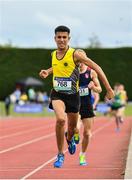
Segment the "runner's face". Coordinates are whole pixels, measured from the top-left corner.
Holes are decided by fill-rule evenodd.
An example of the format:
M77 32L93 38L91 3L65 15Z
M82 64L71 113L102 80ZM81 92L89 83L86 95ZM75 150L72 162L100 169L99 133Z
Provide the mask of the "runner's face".
M80 71L83 71L88 68L87 67L84 63L80 63L80 67L79 65L80 69Z
M58 49L63 49L61 50L66 49L67 49L69 40L70 40L69 34L66 32L57 32L55 35L55 41L57 45Z

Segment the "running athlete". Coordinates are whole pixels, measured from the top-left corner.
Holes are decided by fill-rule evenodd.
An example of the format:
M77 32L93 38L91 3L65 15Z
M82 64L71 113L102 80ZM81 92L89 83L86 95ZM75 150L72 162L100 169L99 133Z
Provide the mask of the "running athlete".
M120 118L120 122L123 123L124 121L124 113L128 99L127 93L125 89L123 84L120 84L119 86L120 96L122 104L122 108L120 108L120 114L121 114Z
M79 88L81 102L80 111L80 118L82 122L83 126L83 137L82 141L81 150L79 156L80 165L87 165L86 158L86 154L87 148L89 144L90 138L92 134L91 131L91 129L93 122L95 114L94 113L94 108L93 106L94 102L92 92L99 93L102 91L96 72L93 70L88 68L85 64L81 63L80 66L80 71ZM77 136L73 137L76 138L76 137ZM77 135L76 133L75 135ZM95 105L96 107L96 104Z
M125 90L124 89L122 84L118 83L116 83L114 87L115 95L111 104L110 105L110 112L115 118L116 127L116 131L119 132L120 130L120 123L123 123L124 110L126 103L127 99L127 95Z
M109 99L113 98L114 94L114 93L101 67L94 62L85 55L80 50L76 50L72 48L68 45L70 38L70 30L68 27L64 26L58 26L55 30L55 41L57 45L57 50L53 51L52 56L52 67L46 70L41 70L39 74L42 78L46 78L49 75L53 73L53 88L51 92L51 106L54 110L56 117L56 137L57 141L58 153L56 161L54 163L54 167L61 168L64 162L64 128L65 122L68 118L68 135L67 133L68 149L70 153L70 154L74 154L76 150L76 146L73 138L75 129L77 124L79 108L79 72L79 64L80 62L84 63L96 71L104 85L107 91L106 97Z

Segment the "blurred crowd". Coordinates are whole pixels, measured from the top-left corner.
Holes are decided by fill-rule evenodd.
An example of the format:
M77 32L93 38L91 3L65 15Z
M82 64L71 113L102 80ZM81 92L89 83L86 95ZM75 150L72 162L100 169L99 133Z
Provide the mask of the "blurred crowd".
M47 106L49 102L49 95L48 97L47 92L37 91L35 91L35 89L31 87L31 88L28 89L27 92L22 92L20 88L16 88L14 92L5 98L5 105L6 115L9 115L9 110L10 104L14 103L13 104L23 105L29 103L27 104L34 103L39 103L45 106Z

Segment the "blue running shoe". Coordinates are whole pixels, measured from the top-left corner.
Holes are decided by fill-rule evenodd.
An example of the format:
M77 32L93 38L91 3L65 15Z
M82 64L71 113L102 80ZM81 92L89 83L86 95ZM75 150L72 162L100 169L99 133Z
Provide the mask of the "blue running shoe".
M120 128L118 126L115 130L117 133L120 132Z
M57 159L54 163L54 167L57 168L61 168L64 162L64 154L60 153L57 155Z
M74 137L70 140L72 141L69 141L68 149L70 154L73 155L76 151L76 145L74 141Z
M67 133L66 131L65 135L68 146L68 150L71 155L73 155L76 151L76 145L74 141L74 135L71 140L70 142L67 138Z

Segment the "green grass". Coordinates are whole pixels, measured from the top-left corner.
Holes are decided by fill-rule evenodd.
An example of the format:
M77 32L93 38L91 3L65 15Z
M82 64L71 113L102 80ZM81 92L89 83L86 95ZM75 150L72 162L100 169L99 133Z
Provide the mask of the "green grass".
M132 116L132 103L128 103L130 104L127 104L125 111L125 115L128 116Z
M53 111L51 112L48 111L46 107L45 109L44 107L43 112L39 113L15 113L14 110L14 105L11 105L10 111L10 115L16 117L20 116L25 117L29 117L27 116L32 117L44 117L49 116L54 117L54 113ZM127 104L125 111L125 115L128 116L132 116L132 103L128 103L130 104ZM5 116L4 102L0 102L0 117L3 116Z

